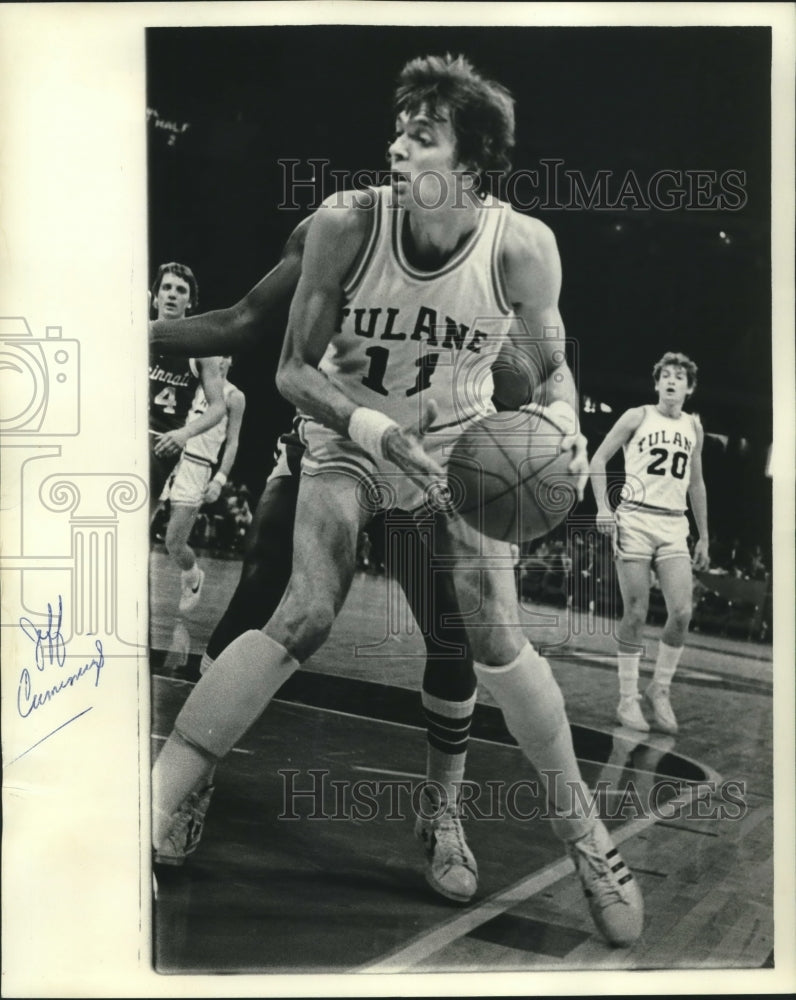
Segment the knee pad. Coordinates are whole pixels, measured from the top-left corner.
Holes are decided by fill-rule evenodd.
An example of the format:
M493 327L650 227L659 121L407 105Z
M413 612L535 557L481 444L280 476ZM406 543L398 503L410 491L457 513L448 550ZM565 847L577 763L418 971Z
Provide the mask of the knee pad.
M299 666L281 645L261 632L252 630L245 633L232 642L216 659L213 668L202 676L177 717L174 729L186 740L216 758L225 756L259 717L277 691Z

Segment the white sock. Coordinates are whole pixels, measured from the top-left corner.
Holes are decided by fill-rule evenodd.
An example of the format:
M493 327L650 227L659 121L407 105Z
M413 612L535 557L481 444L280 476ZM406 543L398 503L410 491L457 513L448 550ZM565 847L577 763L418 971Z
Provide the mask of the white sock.
M564 839L573 839L583 835L593 827L594 818L584 811L582 803L591 801L590 793L583 781L574 751L570 729L565 710L563 697L546 659L542 658L528 642L512 662L502 667L492 667L475 662L474 667L479 679L501 708L508 729L537 772L555 775L553 781L546 777L548 798L558 815L554 826L556 834ZM577 786L579 794L573 790Z
M192 589L196 586L199 580L199 570L198 563L194 562L192 566L187 570L183 570L181 574L181 581Z
M283 646L259 630L249 630L231 642L219 655L213 669L202 675L175 720L175 729L187 740L219 760L225 756L263 712L276 692L299 666Z
M427 749L427 761L426 776L428 781L432 783L433 793L436 797L438 790L436 786L440 786L444 790L445 802L449 807L454 807L458 800L462 782L464 778L466 753L452 755L439 750L429 745Z
M157 849L168 832L173 813L194 789L212 779L215 763L232 748L264 710L273 695L299 665L282 646L258 630L250 630L233 641L218 657L219 669L211 671L201 677L178 714L174 728L155 763L152 774L153 816L153 843Z
M617 657L620 698L635 698L638 694L638 684L641 653L633 654L618 653Z
M672 647L660 641L654 670L653 681L660 686L668 688L673 678L680 660L684 647Z
M453 806L457 803L465 770L466 752L473 712L476 701L476 693L465 701L455 701L439 698L422 689L421 696L427 727L427 763L426 776L429 781L441 786L445 792L447 805Z

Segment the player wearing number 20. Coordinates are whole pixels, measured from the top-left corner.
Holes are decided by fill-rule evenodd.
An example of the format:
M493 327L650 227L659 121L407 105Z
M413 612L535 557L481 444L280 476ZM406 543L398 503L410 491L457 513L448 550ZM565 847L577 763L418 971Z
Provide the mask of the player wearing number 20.
M149 365L150 510L153 513L164 486L189 438L202 433L217 425L227 413L219 357L194 359L150 355ZM184 264L173 262L160 265L151 290L152 311L160 318L181 319L198 304L198 285L192 270ZM197 390L201 385L208 405L203 413L193 419L188 419Z
M604 533L614 533L617 569L624 610L618 633L618 660L620 699L617 711L618 722L644 732L650 728L639 706L638 679L642 640L649 602L650 564L655 567L667 608L667 620L660 639L652 684L647 687L644 695L653 713L656 727L672 734L678 729L668 693L682 652L691 616L692 572L687 540L686 502L689 497L699 536L692 561L697 570L708 566L708 532L706 492L702 472L703 429L697 417L683 411L683 405L696 387L697 366L684 354L667 352L652 369L659 402L627 410L618 420L592 458L590 472L597 504L597 527ZM606 464L620 447L624 449L625 483L620 504L612 514L606 494Z

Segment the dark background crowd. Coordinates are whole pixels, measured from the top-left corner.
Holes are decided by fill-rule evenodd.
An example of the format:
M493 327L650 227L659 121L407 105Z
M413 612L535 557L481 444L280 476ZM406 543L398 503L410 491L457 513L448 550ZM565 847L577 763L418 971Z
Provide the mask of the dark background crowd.
M576 613L614 618L621 614L621 604L610 539L598 533L594 525L586 522L578 525L563 525L545 538L514 547L518 594L523 602L570 609ZM756 641L770 641L772 612L771 573L759 543L750 549L741 547L735 539L727 546L714 536L711 540L711 566L708 572L694 575L692 630ZM364 532L360 540L358 562L361 572L377 575L385 574L383 550L377 535L374 542ZM666 607L655 574L651 569L650 604L648 622L662 625L666 617Z
M510 89L518 102L514 170L536 171L537 185L516 184L514 201L538 194L537 204L523 209L552 226L563 262L562 314L567 327L569 359L582 395L582 426L593 451L625 408L655 401L650 368L666 350L684 351L699 364L699 386L688 408L699 413L706 434L703 461L709 508L713 572L697 579L695 627L765 638L770 634L770 595L742 613L743 595L771 589L772 523L771 444L773 440L771 262L771 33L767 27L438 27L343 25L152 29L146 32L150 261L185 260L199 276L201 310L232 305L274 265L290 232L325 196L350 185L357 171L382 171L393 124L390 108L394 78L407 59L432 52L459 52ZM292 410L276 391L274 377L287 312L236 360L234 379L247 396L247 411L232 479L248 488L247 506L253 509L268 474L275 438L289 426ZM615 607L615 585L600 545L565 530L520 552L519 583L529 600L594 604L595 612ZM225 499L198 520L199 543L239 553L243 533ZM572 199L572 176L587 187L603 176L607 197ZM662 192L678 186L686 193L668 209L649 201L658 180ZM588 523L595 510L589 490L573 520ZM620 475L621 454L608 469ZM658 614L653 585L650 616Z

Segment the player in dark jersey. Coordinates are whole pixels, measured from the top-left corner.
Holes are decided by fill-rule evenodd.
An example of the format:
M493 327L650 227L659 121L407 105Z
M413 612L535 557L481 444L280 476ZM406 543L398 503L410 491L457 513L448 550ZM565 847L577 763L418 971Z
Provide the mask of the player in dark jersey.
M217 357L196 358L161 355L151 348L149 362L150 515L154 513L164 486L175 466L188 438L205 431L217 424L226 413L222 378ZM182 320L189 311L198 305L198 286L192 270L184 264L171 262L160 265L151 289L151 309L154 315L169 320ZM202 385L208 405L204 413L195 419L188 420L197 388Z
M431 565L428 528L397 509L377 518L368 530L377 548L386 552L386 571L400 583L427 647L421 698L427 729L427 779L443 787L449 802L455 802L464 773L465 759L476 696L476 680L464 627L454 621L459 614L450 572ZM293 527L303 446L294 426L277 443L277 459L258 504L248 535L239 584L211 636L202 663L203 673L229 643L248 630L262 628L281 600L291 574L293 551ZM279 262L242 300L232 307L201 314L173 323L165 314L150 326L150 348L162 356L238 353L254 345L262 336L282 336L284 311L299 280L304 242L311 218L304 219L289 237ZM427 881L437 891L454 901L467 902L477 889L477 864L465 842L458 816L442 816L426 870ZM188 798L177 816L167 843L158 851L159 862L178 864L197 847L212 790L212 780ZM398 548L412 547L418 561L410 575L405 559L391 560L385 538L402 535Z

